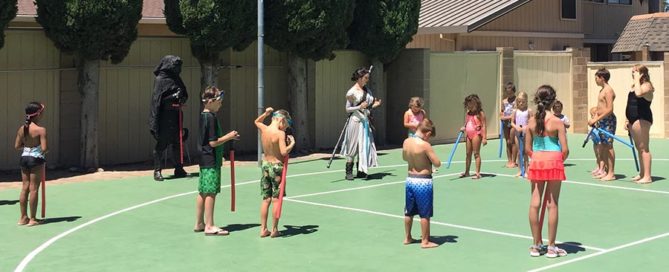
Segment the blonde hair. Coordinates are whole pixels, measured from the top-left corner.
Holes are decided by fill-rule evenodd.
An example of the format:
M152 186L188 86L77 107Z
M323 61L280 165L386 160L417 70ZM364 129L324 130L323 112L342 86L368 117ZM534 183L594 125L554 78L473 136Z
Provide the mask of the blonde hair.
M516 100L522 99L523 100L526 102L528 102L528 96L526 92L521 91L521 92L518 93L516 97Z

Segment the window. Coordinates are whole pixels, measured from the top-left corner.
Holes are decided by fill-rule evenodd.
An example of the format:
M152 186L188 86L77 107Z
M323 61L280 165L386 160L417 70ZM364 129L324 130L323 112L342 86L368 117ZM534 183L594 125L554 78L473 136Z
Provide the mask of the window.
M576 19L576 0L562 0L561 3L561 18L564 19Z
M608 0L606 1L610 4L615 4L628 5L632 5L632 0Z

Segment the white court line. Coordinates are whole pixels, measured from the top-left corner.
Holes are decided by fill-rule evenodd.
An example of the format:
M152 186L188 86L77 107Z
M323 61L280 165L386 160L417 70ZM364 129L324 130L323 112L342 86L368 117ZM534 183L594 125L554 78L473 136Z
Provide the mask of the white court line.
M18 272L23 271L29 262L33 259L41 252L58 240L80 229L108 218L126 212L149 205L164 201L170 199L191 194L197 193L197 191L193 191L191 192L183 193L165 197L140 204L102 216L66 231L50 239L29 253L13 271ZM324 171L292 175L288 175L288 177L296 177L332 173L340 172L344 170L330 170L328 171ZM391 168L403 166L407 164L399 164L393 165L375 167L376 169L385 168ZM255 180L241 183L237 184L239 185L256 183L259 182ZM502 162L507 160L484 160L484 162ZM595 159L567 159L570 160L584 160L591 161ZM656 161L668 161L669 159L653 159ZM464 161L454 161L451 163L464 163ZM632 160L630 159L618 159L621 160ZM225 188L230 186L221 186Z
M595 253L577 258L562 262L551 265L546 266L528 271L531 272L535 272L542 271L546 270L572 263L586 259L598 256L612 252L629 247L630 247L655 240L669 236L669 232L640 240L608 249Z
M652 193L665 194L669 194L669 191L655 190L635 188L619 186L602 184L582 182L566 180L561 182L565 183L583 185L589 186L609 188L610 189L616 189L634 191L647 192ZM516 177L515 175L503 174L487 172L481 172L484 174L488 174L501 176L508 177Z
M358 212L371 214L383 216L394 218L404 219L404 215L398 215L374 211L370 210L347 207L313 202L293 199L291 198L284 198L284 200L305 204L309 205L325 207L345 210ZM492 234L517 238L520 238L528 240L533 240L533 237L529 236L497 231L461 225L447 223L430 220L431 225L432 224L467 230ZM599 248L591 246L573 244L569 244L576 246L596 251L603 251L604 249ZM414 221L419 222L420 220L419 218L415 218ZM565 243L558 241L555 243L565 244Z
M300 195L288 197L284 197L287 199L293 199L297 198L313 196L329 194L350 191L379 187L397 184L406 182L406 180L402 180L400 181L386 182L379 184L364 186L357 187L344 189L329 191L314 193ZM450 174L449 174L433 176L433 179L457 175L460 173L452 173Z
M53 237L45 242L25 256L14 271L19 272L23 271L26 267L38 254L57 241L70 234L83 228L108 218L120 214L153 204L174 198L197 193L197 191L192 191L190 192L182 193L169 196L143 203L117 211L108 214L94 219L85 223L72 228L58 235ZM338 172L339 172L344 170L331 170L325 171L290 175L286 177L295 177L315 175ZM247 181L236 184L239 186L256 183L259 183L257 179L252 181ZM407 164L400 164L398 165L393 165L377 167L375 168L387 168L403 166ZM229 187L229 185L221 186L221 188Z

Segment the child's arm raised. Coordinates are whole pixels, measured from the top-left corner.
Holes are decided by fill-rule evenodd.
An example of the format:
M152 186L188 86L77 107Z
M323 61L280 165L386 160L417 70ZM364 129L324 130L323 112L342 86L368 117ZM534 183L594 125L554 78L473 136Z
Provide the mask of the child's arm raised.
M279 136L279 148L281 155L281 156L286 157L292 150L295 144L294 136L289 136L291 135L286 136L285 132L281 132ZM287 136L290 140L290 144L286 145L286 138Z
M437 167L437 168L441 166L441 162L440 160L434 151L432 147L429 143L426 143L427 146L425 152L426 150L426 153L433 166Z
M223 144L228 141L233 140L238 140L240 136L237 131L232 131L221 137L214 141L210 141L209 144L210 146L215 147Z
M484 146L487 145L487 141L486 124L486 120L485 113L482 111L479 113L481 125L480 123L481 129L482 143Z
M269 107L267 108L266 108L265 112L256 118L254 122L257 128L262 130L267 127L263 122L269 115L273 110L273 108Z

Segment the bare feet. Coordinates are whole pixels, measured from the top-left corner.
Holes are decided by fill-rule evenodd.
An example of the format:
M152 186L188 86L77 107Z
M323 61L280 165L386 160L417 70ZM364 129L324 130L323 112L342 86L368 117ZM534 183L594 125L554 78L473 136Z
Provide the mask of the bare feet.
M32 219L25 225L29 227L39 225L41 222L35 219Z
M263 238L270 236L271 233L268 230L264 229L266 230L261 230L260 237Z
M203 223L196 223L196 224L193 229L194 232L203 232L205 229L205 224Z
M508 163L504 166L507 168L516 168L517 166L517 164L512 162L506 162Z
M596 179L600 179L608 175L606 174L608 173L601 171L603 172L600 172L595 175L593 175L593 178Z
M413 239L412 237L408 237L407 239L406 237L403 243L405 245L407 245L418 242L420 240Z
M513 176L515 177L521 177L521 172L518 172L518 173Z
M600 177L600 181L612 181L616 180L616 179L615 175L607 175L605 176L601 178Z
M648 184L653 182L651 178L642 178L633 182L636 182L634 183L641 184Z
M421 243L421 248L425 249L434 248L438 247L439 245L435 243L427 241L429 242L427 243Z
M636 176L632 178L632 181L636 181L635 182L641 179L641 176L640 175L636 175Z
M273 238L275 238L281 236L281 233L277 230L273 230L271 233L270 237Z
M472 175L472 179L480 179L481 178L481 174L480 173L476 173L473 177Z
M21 217L18 222L17 225L24 225L28 224L29 220L29 218L25 217Z
M461 178L466 177L470 176L469 175L469 173L467 172L463 173L461 173L459 177Z

